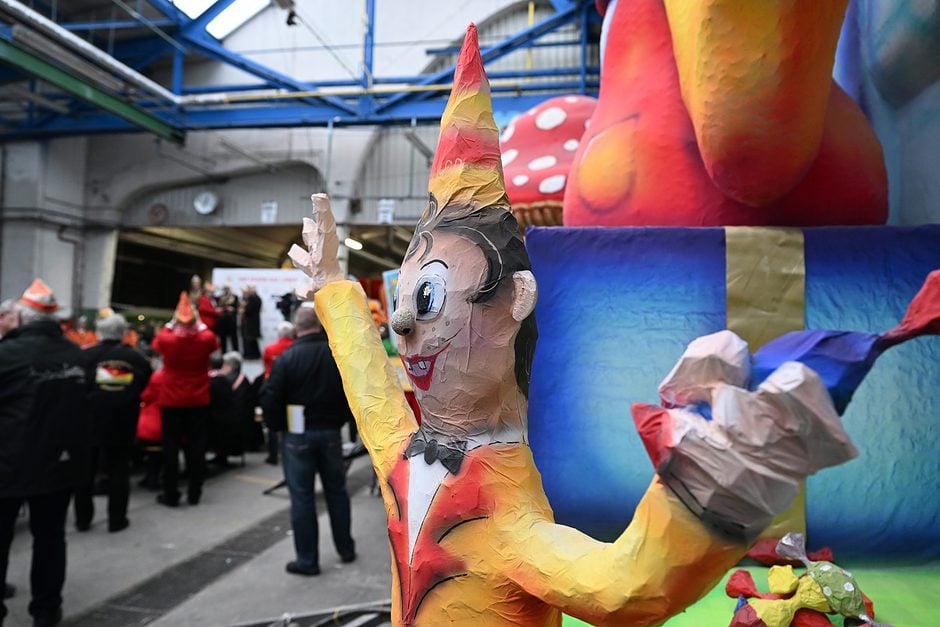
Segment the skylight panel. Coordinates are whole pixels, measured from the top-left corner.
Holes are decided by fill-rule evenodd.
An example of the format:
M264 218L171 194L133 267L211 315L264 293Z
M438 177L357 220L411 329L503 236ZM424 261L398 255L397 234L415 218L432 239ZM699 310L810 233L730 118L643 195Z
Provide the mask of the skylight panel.
M220 40L227 36L262 11L270 4L270 0L236 0L230 6L209 23L206 29L208 33Z
M190 18L195 19L200 15L210 6L214 3L214 0L173 0L176 7Z

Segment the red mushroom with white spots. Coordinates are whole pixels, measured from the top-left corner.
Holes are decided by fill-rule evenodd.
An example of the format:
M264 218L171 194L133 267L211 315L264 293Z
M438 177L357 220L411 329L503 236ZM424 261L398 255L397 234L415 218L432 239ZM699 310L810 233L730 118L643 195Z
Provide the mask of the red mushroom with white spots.
M562 207L566 180L583 133L596 105L596 99L587 96L575 95L552 98L513 119L501 134L502 161L507 190L513 212L521 225L550 226L562 224Z

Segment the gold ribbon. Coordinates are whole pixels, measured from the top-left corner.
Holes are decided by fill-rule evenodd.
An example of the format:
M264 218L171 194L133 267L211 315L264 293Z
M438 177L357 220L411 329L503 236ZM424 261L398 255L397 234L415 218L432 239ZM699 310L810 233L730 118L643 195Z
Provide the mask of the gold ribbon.
M726 326L748 342L752 353L770 340L785 333L804 328L805 312L805 265L803 231L795 228L725 227L726 256ZM775 519L761 537L779 538L791 531L806 532L805 514L806 492L804 483L794 503Z

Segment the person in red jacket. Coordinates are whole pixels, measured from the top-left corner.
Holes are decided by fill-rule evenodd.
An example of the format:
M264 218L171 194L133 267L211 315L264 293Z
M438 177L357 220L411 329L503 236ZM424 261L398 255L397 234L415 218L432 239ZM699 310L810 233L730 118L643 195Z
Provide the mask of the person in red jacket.
M189 294L190 301L196 308L199 318L211 331L215 332L220 310L214 303L214 288L211 283L206 283L204 287L201 279L198 275L194 275L191 280L191 288Z
M139 486L150 489L160 489L159 472L162 465L162 422L161 409L159 404L160 396L160 390L163 384L164 370L160 369L153 373L146 387L141 395L141 404L136 433L138 445L144 453L146 474Z
M263 377L265 381L269 378L275 360L293 343L295 332L294 325L287 321L282 321L277 328L278 339L264 348L263 355L264 372ZM273 465L277 465L279 453L279 439L278 432L268 427L268 436L267 440L268 454L264 462Z
M186 442L184 451L189 478L187 499L190 505L199 504L205 472L205 456L210 398L208 368L210 354L219 349L220 345L216 335L196 316L187 292L182 292L173 319L161 329L151 347L163 357L164 375L159 397L162 419L164 463L163 490L157 497L157 502L173 508L179 504L180 494L177 488L179 465L178 454L181 442Z
M293 343L294 337L294 327L292 323L286 321L282 321L277 328L278 339L265 347L263 352L264 378L267 379L270 375L275 359L279 356Z

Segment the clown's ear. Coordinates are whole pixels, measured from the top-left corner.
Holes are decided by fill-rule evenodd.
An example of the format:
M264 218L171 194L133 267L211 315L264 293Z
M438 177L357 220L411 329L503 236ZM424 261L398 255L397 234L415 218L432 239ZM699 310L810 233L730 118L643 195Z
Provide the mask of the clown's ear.
M513 273L513 291L512 316L517 322L521 322L531 314L534 309L537 297L537 286L535 278L531 271L525 270Z

